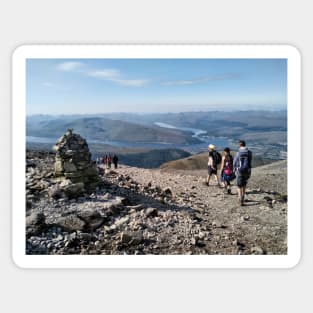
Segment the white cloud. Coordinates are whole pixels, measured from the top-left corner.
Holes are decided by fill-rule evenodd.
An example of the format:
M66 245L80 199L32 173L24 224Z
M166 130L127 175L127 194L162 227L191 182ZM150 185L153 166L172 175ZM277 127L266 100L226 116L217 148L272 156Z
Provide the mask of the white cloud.
M120 79L113 79L115 80L110 80L120 85L134 87L140 87L144 86L148 84L148 80L141 79L143 80L136 79L132 80Z
M62 63L61 63L57 65L57 69L63 71L74 71L80 69L84 64L80 62L64 62Z
M113 82L119 85L125 86L136 87L141 87L147 84L149 80L141 79L126 79L122 78L122 75L120 71L116 69L101 69L103 70L99 70L91 71L86 73L88 76Z
M87 71L87 75L93 77L102 79L106 79L108 80L116 78L120 76L120 71L115 69L102 69L104 70L99 70L88 72Z
M166 86L171 86L188 85L192 85L197 84L206 83L210 81L225 80L229 79L233 79L239 77L239 75L235 74L223 74L225 75L221 75L206 77L197 79L189 80L184 80L166 81L161 83L161 85Z
M42 86L47 87L53 87L56 85L53 83L48 82L45 82L41 83Z
M191 85L195 84L204 83L208 81L207 79L197 79L195 80L180 80L172 81L168 81L161 83L161 85L168 86L185 85Z
M122 74L120 70L112 68L103 69L87 70L86 68L82 69L84 65L82 62L65 62L57 65L57 69L63 71L78 71L83 74L93 78L100 79L112 82L119 85L133 87L141 87L149 83L149 81L145 79L125 79Z

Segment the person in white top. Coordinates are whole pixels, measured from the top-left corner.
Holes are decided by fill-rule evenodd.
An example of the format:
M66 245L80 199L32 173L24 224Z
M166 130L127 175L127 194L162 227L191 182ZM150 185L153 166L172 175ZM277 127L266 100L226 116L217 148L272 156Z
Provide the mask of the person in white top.
M215 147L212 143L208 147L208 152L209 150L208 157L208 171L207 182L207 186L211 185L210 184L210 180L212 175L215 176L215 180L218 186L220 186L220 185L217 174L217 163L214 157Z

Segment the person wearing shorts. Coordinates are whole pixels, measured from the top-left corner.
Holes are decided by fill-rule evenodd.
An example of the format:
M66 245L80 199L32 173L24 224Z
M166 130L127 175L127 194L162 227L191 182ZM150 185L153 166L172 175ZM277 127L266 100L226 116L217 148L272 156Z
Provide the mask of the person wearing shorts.
M233 181L234 180L236 176L234 175L233 168L233 158L228 147L227 146L224 150L222 159L221 164L220 179L222 183L222 187L224 187L227 193L231 195L231 181Z
M207 186L211 185L210 184L210 180L212 175L214 175L217 184L220 185L219 182L217 174L217 163L216 165L213 156L213 151L215 150L215 146L211 144L210 144L208 148L209 152L208 157L208 171L207 182Z
M237 182L238 192L238 200L241 206L245 205L244 204L246 188L249 179L251 175L251 171L252 153L246 146L246 144L244 140L240 140L239 143L239 149L234 159L234 161L233 168L236 169Z

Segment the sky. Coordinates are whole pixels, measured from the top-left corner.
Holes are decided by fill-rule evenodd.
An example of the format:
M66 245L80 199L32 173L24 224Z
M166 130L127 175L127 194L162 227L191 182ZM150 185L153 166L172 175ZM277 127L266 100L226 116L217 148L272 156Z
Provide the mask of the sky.
M41 114L98 114L112 112L177 112L223 110L272 109L271 110L287 109L287 59L282 59L26 59L26 109L27 115Z

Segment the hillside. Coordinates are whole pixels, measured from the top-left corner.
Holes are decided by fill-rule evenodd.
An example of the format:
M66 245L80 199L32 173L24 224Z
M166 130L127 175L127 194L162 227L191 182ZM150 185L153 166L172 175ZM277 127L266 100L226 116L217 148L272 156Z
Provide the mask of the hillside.
M112 155L116 154L119 158L120 162L126 165L139 167L146 168L158 168L162 164L169 161L180 159L190 156L191 154L181 149L161 149L133 148L117 147L109 145L97 143L92 143L88 145L93 156L94 161L98 157L102 157L106 154L108 155ZM44 143L27 143L27 150L48 151L52 151L52 144Z
M161 128L156 126L142 125L125 121L117 120L113 120L101 117L58 117L45 119L42 117L27 117L26 132L28 136L54 138L58 138L61 134L69 128L73 128L76 132L81 134L84 138L91 139L94 141L116 141L134 143L163 143L186 144L199 143L200 141L189 133L183 132L178 130Z
M242 139L259 144L269 144L274 145L287 142L287 111L245 110L247 111L219 111L197 112L164 113L146 114L142 115L138 114L109 114L109 118L117 118L122 120L150 125L156 122L161 122L178 127L187 127L200 129L206 131L209 136L224 136L235 140Z
M227 254L231 255L242 254L287 254L287 202L286 189L287 163L283 161L255 168L249 181L245 205L241 208L237 202L236 188L232 187L232 194L227 196L221 188L214 185L207 187L204 183L205 175L195 175L193 170L189 172L194 175L188 175L177 172L168 172L161 169L145 169L123 165L115 171L99 168L103 184L92 194L86 194L76 199L54 198L51 192L56 186L53 176L54 154L45 152L28 151L26 163L26 254L186 254Z
M197 154L181 159L168 162L165 163L160 166L161 169L166 170L181 170L185 171L202 170L206 170L207 168L208 158L208 154L209 153L205 152L203 153ZM252 167L255 167L267 164L273 162L273 160L264 159L259 156L254 156L252 162ZM222 153L222 151L219 152Z

